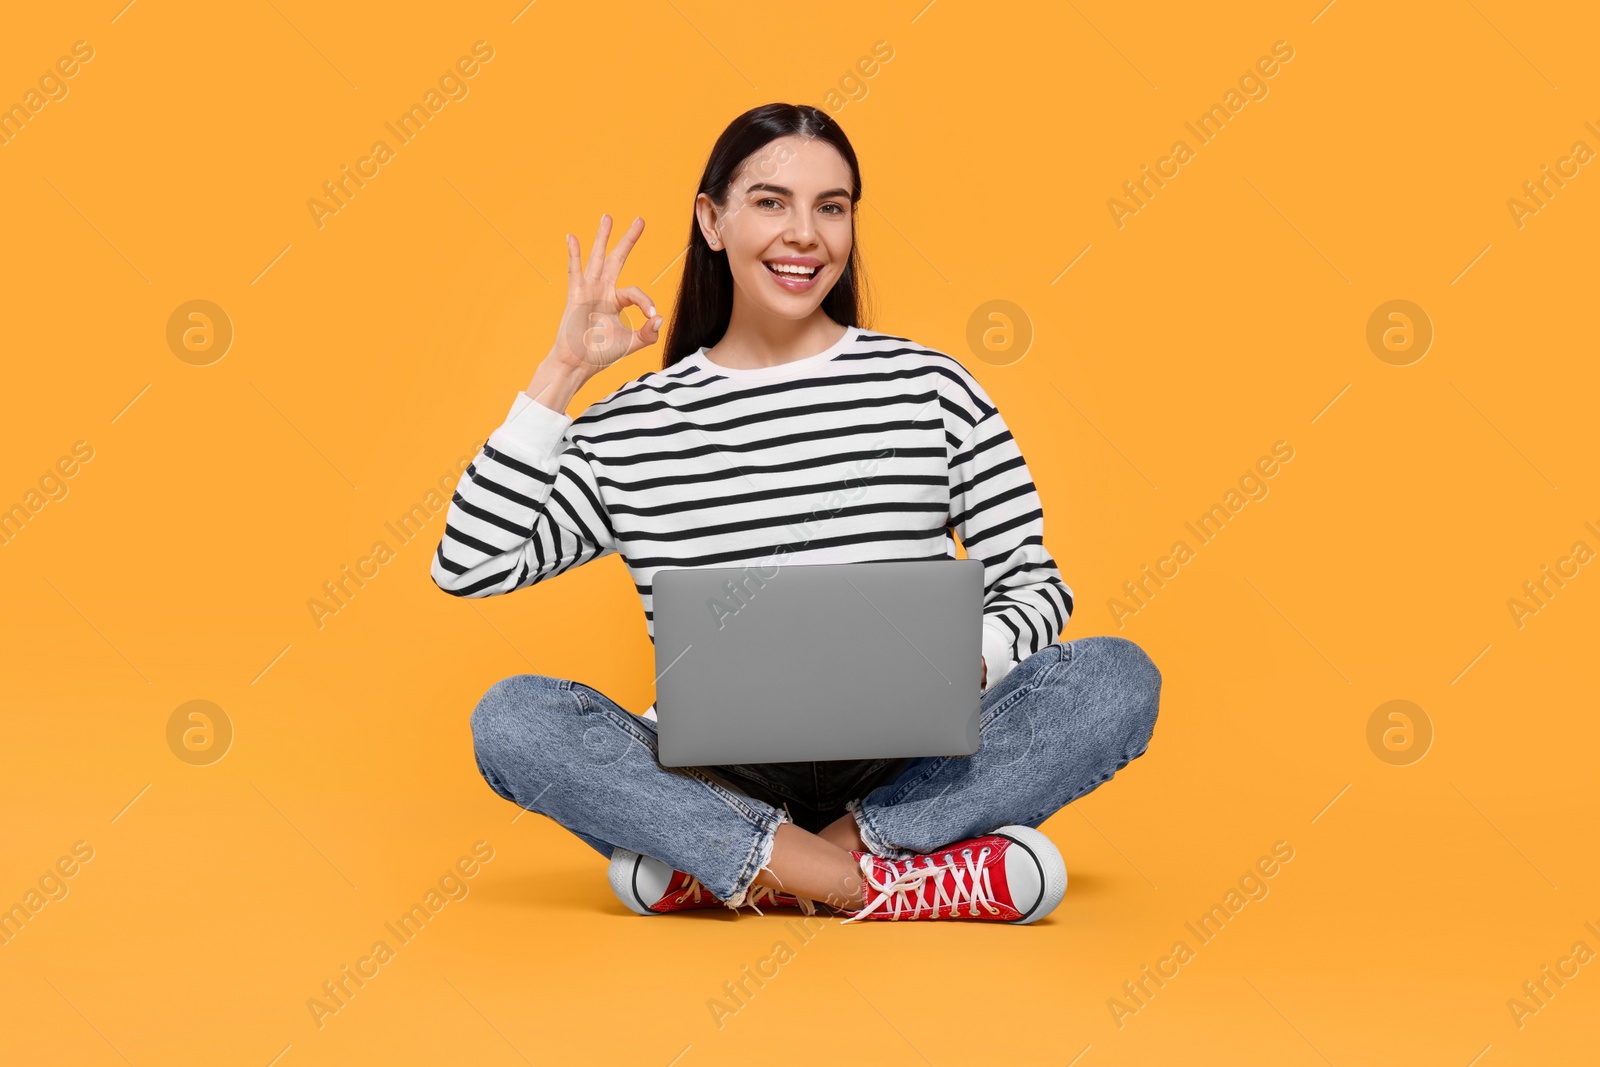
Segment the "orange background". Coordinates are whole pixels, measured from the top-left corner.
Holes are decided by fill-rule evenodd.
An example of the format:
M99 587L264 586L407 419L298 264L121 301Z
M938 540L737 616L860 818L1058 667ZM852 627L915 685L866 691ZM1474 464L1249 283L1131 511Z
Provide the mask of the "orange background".
M79 440L94 453L0 550L5 726L0 903L19 901L80 840L94 855L0 952L0 1059L12 1064L745 1063L869 1057L931 1063L1545 1064L1593 1059L1600 966L1589 962L1519 1028L1506 1003L1582 942L1600 951L1593 672L1598 577L1588 564L1519 629L1506 602L1600 526L1593 439L1595 243L1600 187L1592 162L1519 228L1506 202L1600 125L1593 10L1504 3L1165 5L841 5L470 3L356 10L295 0L229 5L107 1L10 12L0 44L0 102L19 101L81 39L95 54L0 152L7 405L0 432L0 505L19 503ZM1162 713L1149 754L1046 825L1072 872L1066 903L1038 926L828 924L804 945L778 915L640 920L611 897L602 861L574 836L494 796L473 765L466 717L494 680L531 671L582 680L641 712L654 671L637 596L615 557L513 597L454 601L427 578L442 512L404 545L385 530L489 435L546 350L564 302L565 232L590 242L601 211L648 226L625 272L670 314L695 184L715 136L743 109L775 100L829 104L863 159L860 231L880 327L959 356L995 397L1028 457L1047 511L1047 542L1079 600L1065 639L1115 631L1142 643L1165 673ZM479 840L494 851L455 900L319 1030L306 1005ZM305 206L480 39L495 51L453 100L321 229ZM1295 457L1120 630L1106 604L1281 439ZM1295 850L1269 887L1119 1028L1108 1005L1280 840ZM1436 330L1423 359L1395 367L1367 347L1368 317L1392 298L1415 302ZM191 366L165 340L173 310L198 298L223 308L235 337L220 361ZM193 767L168 748L168 720L191 699L220 706L235 734L221 761ZM1399 698L1420 706L1435 735L1421 761L1392 766L1366 740L1373 710ZM1280 40L1295 53L1209 145L1185 130ZM991 299L1017 304L1034 334L1020 361L968 348L970 316ZM1182 137L1196 156L1119 229L1106 203ZM720 1029L706 1003L783 938L796 955ZM394 557L320 628L306 603L382 539ZM659 364L657 348L590 382L572 412ZM894 55L850 80L881 40Z

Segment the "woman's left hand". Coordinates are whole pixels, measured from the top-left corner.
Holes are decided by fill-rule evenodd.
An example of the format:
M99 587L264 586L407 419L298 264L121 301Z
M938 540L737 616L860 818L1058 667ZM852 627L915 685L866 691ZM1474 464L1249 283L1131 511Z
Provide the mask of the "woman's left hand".
M982 659L982 671L980 683L981 688L986 687L987 668L986 659Z

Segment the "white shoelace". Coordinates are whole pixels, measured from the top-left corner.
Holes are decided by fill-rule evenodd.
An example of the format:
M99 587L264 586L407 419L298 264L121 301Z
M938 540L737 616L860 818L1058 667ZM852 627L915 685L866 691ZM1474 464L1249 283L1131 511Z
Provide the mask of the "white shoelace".
M949 908L949 917L956 918L962 906L970 906L969 917L978 917L980 905L992 916L1001 913L994 903L994 895L986 862L990 849L984 845L975 859L971 848L959 850L964 865L958 861L955 853L948 853L940 864L927 855L903 861L887 861L891 871L899 867L891 877L877 878L879 860L869 855L861 856L860 865L867 885L869 901L863 908L842 922L854 922L887 907L889 919L898 920L903 913L915 917L931 905L931 918L939 919L941 909ZM945 877L948 873L953 884L950 893L945 892ZM924 897L929 882L934 886L931 899Z
M692 895L693 902L697 904L701 902L704 888L697 878L690 876L689 881L675 899L673 903L681 905Z

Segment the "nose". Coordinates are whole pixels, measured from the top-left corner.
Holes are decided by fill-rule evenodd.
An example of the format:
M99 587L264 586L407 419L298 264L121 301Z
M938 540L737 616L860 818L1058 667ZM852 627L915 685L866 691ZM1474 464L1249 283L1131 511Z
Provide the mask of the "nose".
M814 223L809 212L803 211L791 217L791 221L786 234L786 239L792 244L805 248L813 247L817 242Z

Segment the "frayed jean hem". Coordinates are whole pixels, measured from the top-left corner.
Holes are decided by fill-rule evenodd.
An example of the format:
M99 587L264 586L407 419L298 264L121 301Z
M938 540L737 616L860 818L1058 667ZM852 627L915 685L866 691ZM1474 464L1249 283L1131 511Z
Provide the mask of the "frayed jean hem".
M791 820L786 810L780 808L761 818L757 825L757 838L733 884L732 892L724 899L725 905L732 910L742 907L760 872L769 868L778 826Z

